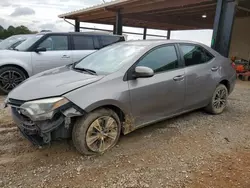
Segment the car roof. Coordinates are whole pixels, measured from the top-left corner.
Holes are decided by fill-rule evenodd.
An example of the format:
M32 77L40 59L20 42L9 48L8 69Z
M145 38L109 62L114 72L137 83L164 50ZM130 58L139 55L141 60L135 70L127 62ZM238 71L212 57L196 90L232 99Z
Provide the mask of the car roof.
M165 39L166 40L162 39L151 39L149 40L134 40L122 42L125 43L132 44L136 45L155 46L163 44L180 43L197 44L203 46L207 46L203 44L198 42L185 40L177 40L173 39L169 40Z
M120 44L118 43L129 44L141 46L145 46L148 49L150 49L160 45L175 43L180 43L191 44L198 45L204 48L214 55L215 56L221 55L220 54L210 47L202 43L197 42L193 41L184 40L180 40L170 39L172 40L164 39L150 39L148 40L137 40L125 41L114 44L113 45Z
M52 34L64 34L79 35L93 35L97 36L95 35L102 36L113 36L124 37L121 35L115 35L111 33L103 32L98 32L94 31L92 32L43 32L37 33L37 35L41 35Z

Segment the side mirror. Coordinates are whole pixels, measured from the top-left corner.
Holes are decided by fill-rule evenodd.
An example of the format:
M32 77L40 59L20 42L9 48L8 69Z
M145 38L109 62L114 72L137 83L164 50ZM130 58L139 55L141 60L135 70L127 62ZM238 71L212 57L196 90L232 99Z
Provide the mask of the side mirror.
M139 66L135 68L135 71L133 77L136 78L147 78L152 77L154 76L154 72L151 68L143 66Z
M35 51L36 53L43 52L47 51L45 47L39 47L35 49Z

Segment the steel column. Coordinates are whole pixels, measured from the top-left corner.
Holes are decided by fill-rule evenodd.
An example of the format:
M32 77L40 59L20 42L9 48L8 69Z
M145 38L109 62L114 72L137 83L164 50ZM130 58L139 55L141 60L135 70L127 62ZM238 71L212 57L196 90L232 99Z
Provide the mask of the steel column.
M74 25L75 29L75 32L80 32L80 23L76 18L75 23L75 27Z
M116 22L113 26L113 34L116 34Z
M232 33L234 22L234 20L238 4L238 0L218 0L217 2L216 13L214 23L213 33L212 42L212 48L224 56L227 57L229 56L230 45L231 41Z
M143 36L143 40L146 40L147 34L147 28L144 28Z
M115 26L116 24L115 31L116 31L115 34L120 35L122 35L122 16L119 10L116 14L116 22Z
M171 36L171 30L168 30L167 33L167 39L169 40Z

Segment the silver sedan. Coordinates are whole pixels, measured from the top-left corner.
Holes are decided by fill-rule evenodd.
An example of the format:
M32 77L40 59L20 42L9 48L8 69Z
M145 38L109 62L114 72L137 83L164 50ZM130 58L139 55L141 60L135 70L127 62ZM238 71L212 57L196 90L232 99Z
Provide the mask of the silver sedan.
M221 114L226 107L228 96L234 89L236 74L229 60L205 45L193 42L172 40L148 40L144 41L121 42L100 50L71 65L50 70L36 75L30 78L15 89L7 96L6 104L11 105L13 118L23 135L36 144L48 144L53 140L71 137L76 148L81 154L98 154L110 149L117 143L121 133L127 134L141 127L197 109L203 108L208 112L214 114Z

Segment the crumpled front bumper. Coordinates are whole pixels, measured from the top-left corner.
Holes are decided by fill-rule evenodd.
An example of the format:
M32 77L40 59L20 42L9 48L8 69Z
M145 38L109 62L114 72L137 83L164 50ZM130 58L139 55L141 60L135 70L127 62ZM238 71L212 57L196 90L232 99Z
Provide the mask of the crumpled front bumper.
M12 117L14 122L15 122L23 136L33 143L34 145L38 145L41 146L45 144L49 144L52 140L64 139L69 138L71 137L72 125L72 117L79 116L83 115L83 114L79 108L73 104L69 104L66 108L58 109L55 114L53 118L49 120L34 122L28 117L23 115L20 108L21 104L17 104L9 103L11 107Z
M12 116L14 121L23 135L34 144L37 145L42 145L50 143L52 139L52 134L55 130L59 130L59 128L64 127L65 123L65 117L62 115L59 116L50 120L38 122L33 122L28 118L20 114L18 108L13 107L11 108L12 112Z

